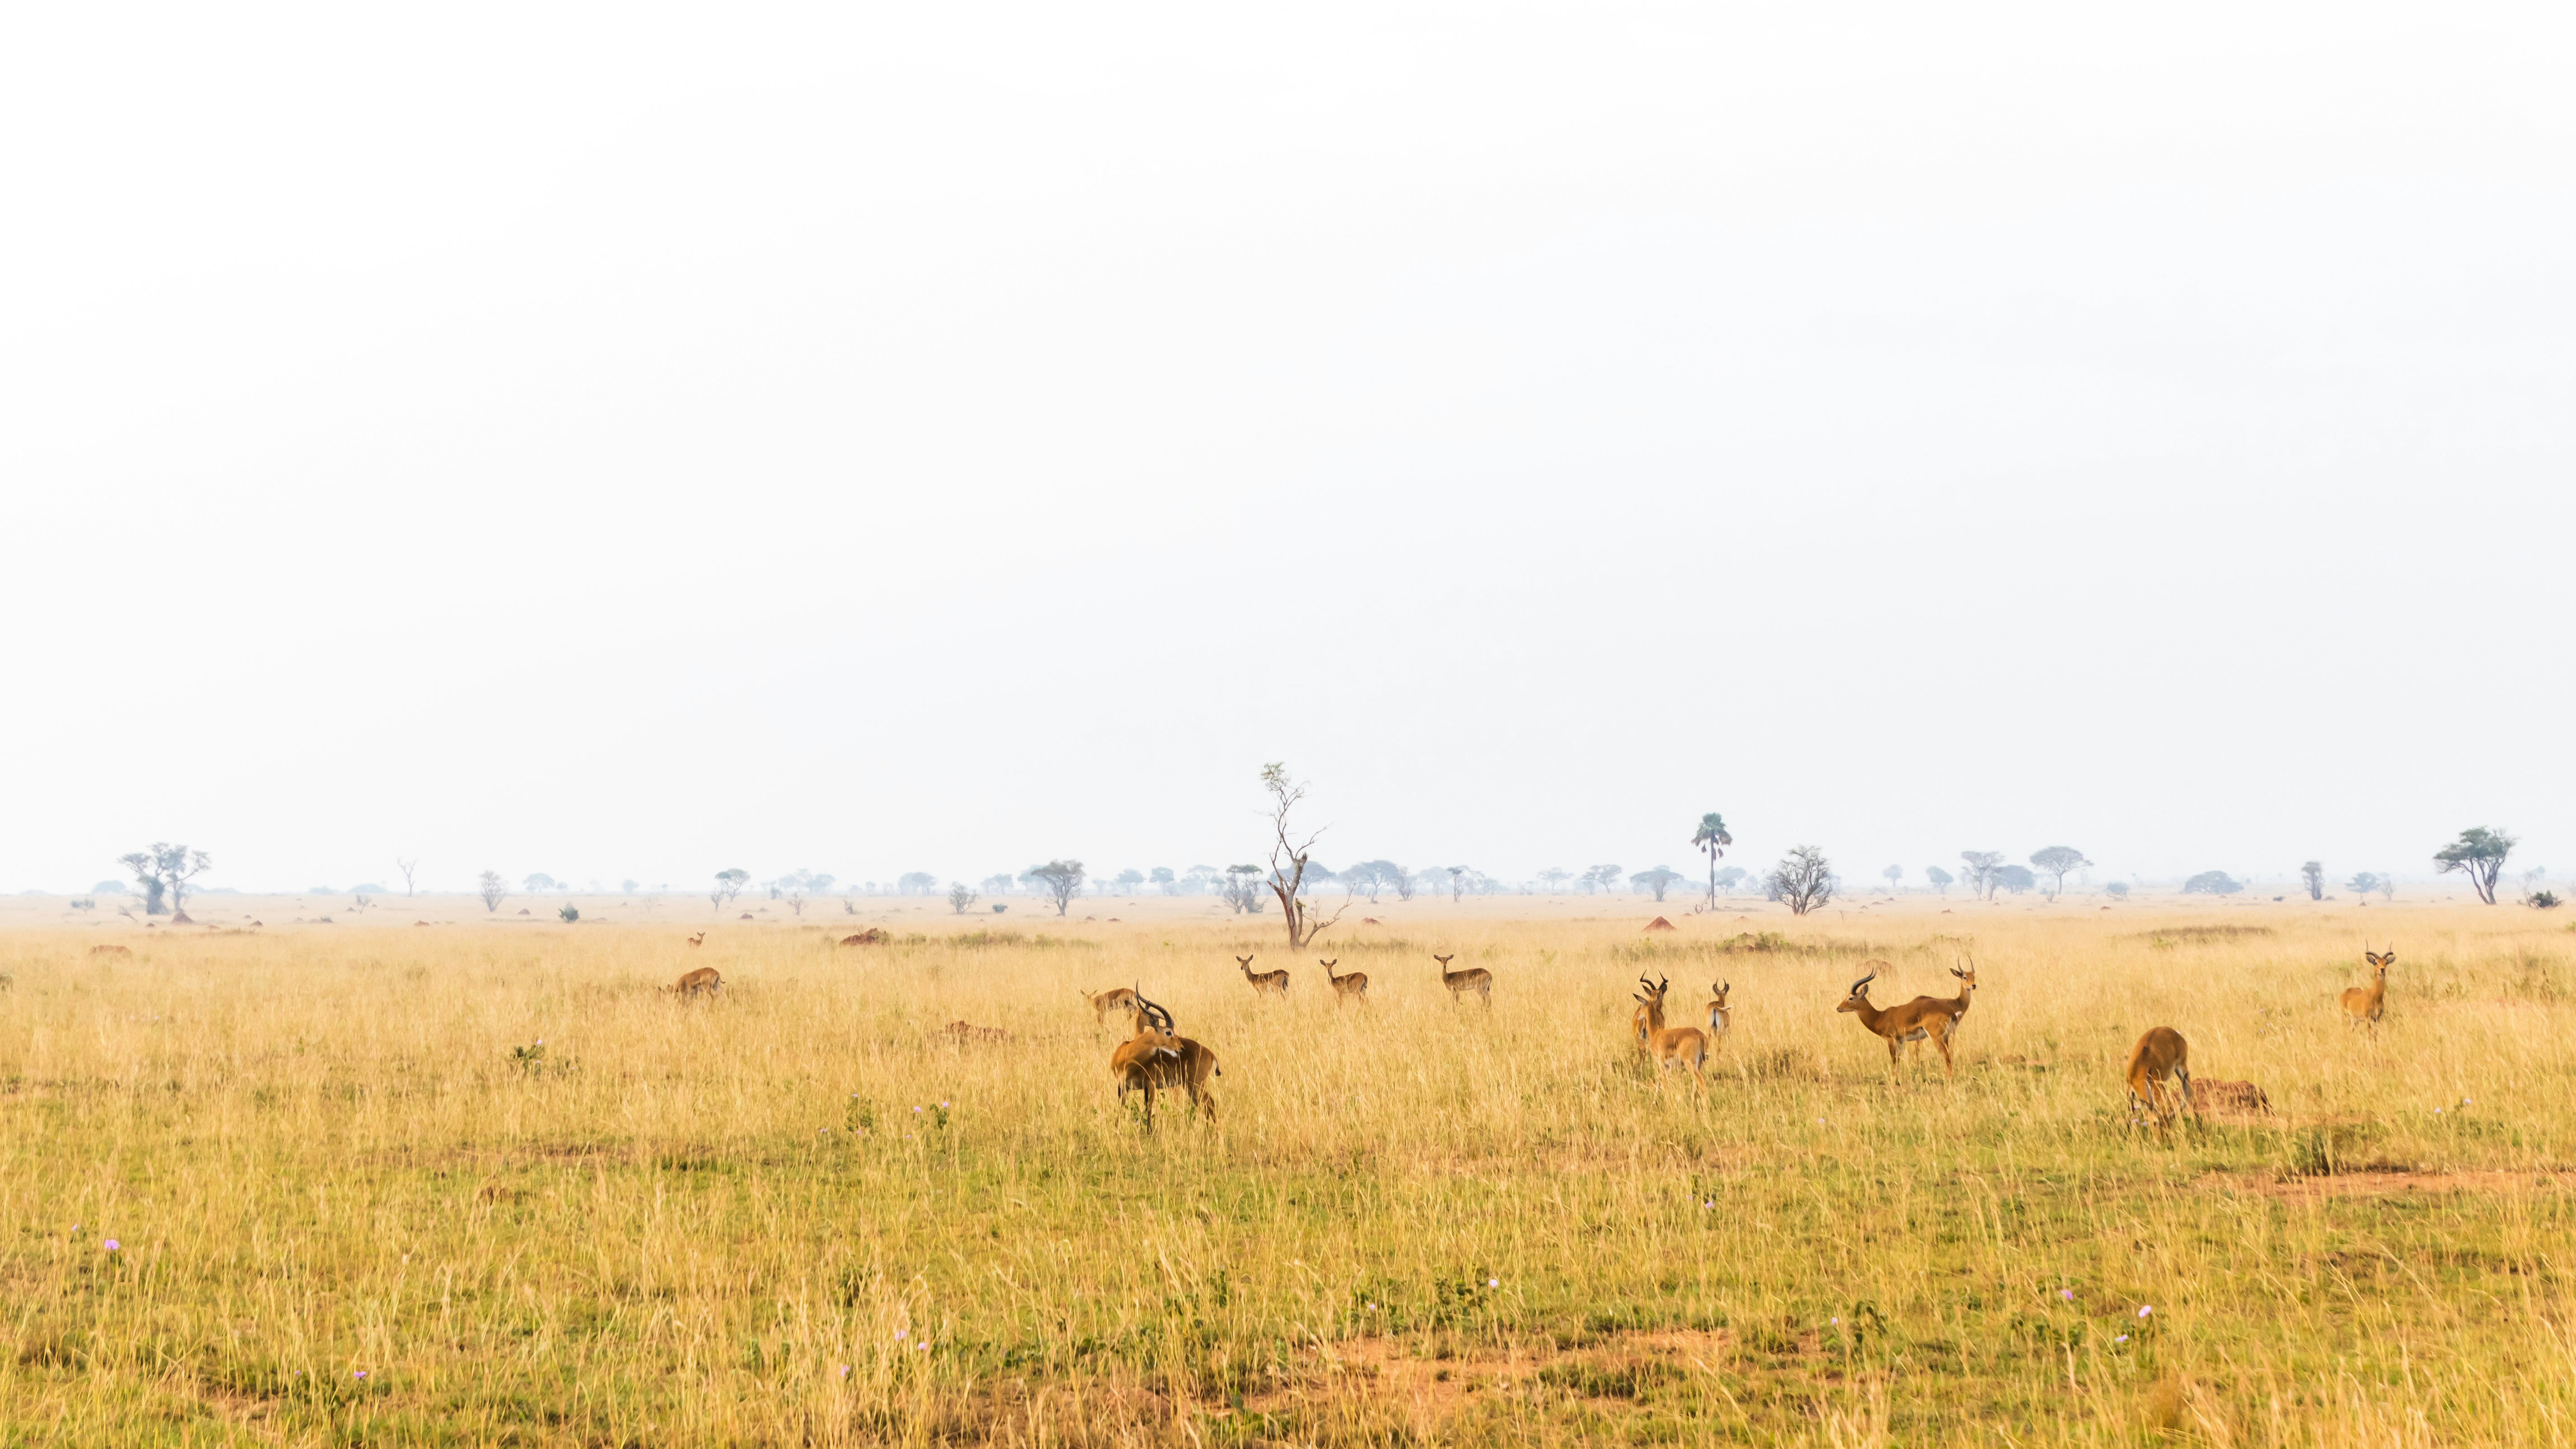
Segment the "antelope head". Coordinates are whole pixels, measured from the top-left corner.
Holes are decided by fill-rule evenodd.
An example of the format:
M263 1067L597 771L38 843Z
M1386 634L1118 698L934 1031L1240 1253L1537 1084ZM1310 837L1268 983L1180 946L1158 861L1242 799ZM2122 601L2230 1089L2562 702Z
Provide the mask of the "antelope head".
M1871 1005L1868 999L1867 988L1877 973L1873 972L1852 984L1846 998L1837 1008L1838 1012L1847 1013L1869 1009Z
M1726 1007L1728 995L1731 988L1731 983L1714 984L1712 988L1714 999L1712 1004L1722 1010Z
M1964 972L1956 967L1951 968L1951 974L1962 981L1967 988L1974 988L1976 984L1977 969L1971 959Z
M1257 953L1253 956L1236 957L1239 967L1245 975L1250 976L1249 967L1252 960L1256 959Z
M2375 975L2384 976L2387 969L2395 963L2396 956L2393 950L2385 954L2365 951L2367 962L2374 968Z

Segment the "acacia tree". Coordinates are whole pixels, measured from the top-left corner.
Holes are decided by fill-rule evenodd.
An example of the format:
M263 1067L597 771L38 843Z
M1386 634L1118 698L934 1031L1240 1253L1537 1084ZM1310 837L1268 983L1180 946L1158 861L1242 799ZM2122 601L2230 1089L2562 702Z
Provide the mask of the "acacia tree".
M952 884L947 898L954 914L962 914L979 898L975 889L962 882L956 882Z
M1719 812L1709 812L1704 814L1690 843L1708 855L1710 870L1710 882L1707 904L1712 909L1716 906L1718 886L1717 876L1718 860L1723 854L1723 848L1734 843Z
M2461 872L2466 874L2473 889L2485 904L2496 904L2495 885L2501 869L2518 839L2505 832L2481 827L2472 827L2461 832L2459 838L2433 856L2441 873Z
M1265 908L1266 896L1261 885L1262 867L1251 864L1235 864L1227 868L1220 887L1220 896L1236 914L1258 913Z
M2031 865L2050 876L2051 884L2043 894L2052 901L2063 892L2064 875L2079 869L2089 868L2093 865L2079 850L2064 846L2050 846L2033 853L2029 858Z
M419 860L415 858L398 858L394 861L406 882L406 897L416 895L415 882L415 871Z
M176 920L185 921L184 897L188 881L208 868L212 862L205 852L158 841L144 851L130 853L119 858L146 890L146 915L172 914Z
M1564 882L1572 878L1572 873L1561 867L1552 866L1538 872L1535 878L1547 886L1551 894L1560 893Z
M1055 902L1060 918L1068 912L1070 900L1080 891L1084 878L1085 866L1078 860L1058 859L1031 868L1021 876L1023 880L1031 883Z
M1899 865L1891 865L1883 870L1882 874L1889 883L1889 888L1892 894L1898 889L1903 873L1903 867Z
M1997 884L1997 874L2004 861L2003 852L1963 851L1960 856L1967 867L1965 882L1973 897L1991 899Z
M1790 906L1794 914L1801 916L1828 903L1834 892L1835 882L1829 862L1818 846L1794 846L1769 875L1766 884L1770 891Z
M720 908L727 903L738 898L740 892L751 880L750 872L739 868L733 868L717 872L714 878L716 883L711 893L711 902Z
M2323 900L2324 868L2320 861L2312 860L2304 863L2300 868L2300 873L2312 900Z
M1476 874L1473 868L1465 865L1456 865L1446 868L1452 884L1453 905L1461 901L1470 878Z
M1658 866L1649 870L1636 873L1630 876L1631 884L1651 891L1656 902L1661 903L1665 900L1667 890L1686 877L1664 866Z
M2380 885L2379 877L2374 873L2365 871L2356 874L2347 881L2346 888L2359 896L2365 896L2378 890Z
M1305 797L1305 786L1290 778L1283 762L1269 762L1261 772L1262 787L1272 795L1268 816L1274 839L1271 847L1268 885L1282 907L1291 950L1301 949L1335 923L1348 908L1349 897L1329 916L1317 921L1312 914L1313 906L1302 897L1311 849L1324 831L1321 827L1298 838L1298 828L1291 825L1292 810Z
M1925 876L1928 883L1932 885L1939 894L1946 897L1947 888L1953 883L1954 877L1942 867L1936 865L1925 868Z
M477 893L487 908L487 912L497 912L498 907L507 897L507 881L498 871L486 869L478 878Z

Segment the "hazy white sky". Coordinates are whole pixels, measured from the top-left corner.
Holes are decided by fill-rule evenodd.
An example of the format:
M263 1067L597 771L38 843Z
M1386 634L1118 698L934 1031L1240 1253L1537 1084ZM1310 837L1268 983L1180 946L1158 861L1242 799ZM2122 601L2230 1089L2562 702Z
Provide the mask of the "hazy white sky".
M2417 870L2462 825L2514 828L2533 863L2576 863L2569 550L2576 358L2576 23L2562 6L1400 7L1170 7L14 7L0 26L0 456L15 659L1 721L0 888L85 886L153 838L209 849L215 884L297 887L388 876L397 853L449 888L482 869L693 884L720 867L976 877L1068 853L1106 870L1253 859L1261 761L1313 778L1327 863L1686 866L1696 816L1723 809L1750 865L1812 840L1852 874L2070 842L2112 872Z

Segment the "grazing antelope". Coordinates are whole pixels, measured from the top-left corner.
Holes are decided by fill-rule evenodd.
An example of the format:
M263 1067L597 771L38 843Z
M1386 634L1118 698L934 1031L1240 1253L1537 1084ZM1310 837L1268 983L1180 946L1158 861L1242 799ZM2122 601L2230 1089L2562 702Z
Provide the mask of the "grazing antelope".
M1138 994L1134 1018L1137 1034L1114 1050L1109 1066L1122 1104L1129 1089L1142 1090L1147 1131L1152 1129L1154 1099L1158 1092L1178 1086L1188 1094L1195 1109L1203 1107L1212 1122L1216 1118L1216 1105L1205 1085L1209 1077L1222 1074L1213 1052L1195 1041L1177 1036L1169 1011Z
M1492 978L1491 973L1483 968L1473 967L1453 972L1447 969L1450 961L1454 960L1454 955L1444 956L1434 954L1434 959L1440 965L1443 983L1451 992L1454 1004L1465 990L1475 990L1483 997L1485 1006L1490 1010Z
M1708 1048L1708 1035L1693 1027L1666 1028L1663 1023L1663 1002L1668 990L1668 978L1651 984L1640 977L1648 995L1631 997L1639 1002L1646 1018L1639 1044L1660 1069L1678 1065L1688 1068L1700 1085L1705 1086L1704 1064Z
M94 955L114 955L131 956L131 949L121 944L101 944L92 947L89 954Z
M1007 1043L1016 1039L1011 1034L999 1028L977 1026L962 1020L952 1022L942 1029L943 1034L962 1042L978 1042Z
M703 930L695 935L684 939L689 946L694 947L701 946L707 932Z
M1284 998L1289 986L1289 974L1285 969L1264 973L1253 973L1248 969L1254 956L1236 957L1239 968L1257 994L1278 994Z
M1139 993L1131 988L1118 988L1097 994L1076 989L1095 1012L1096 1025L1105 1023L1113 1011L1133 1014L1136 1009Z
M1336 995L1337 1008L1350 1000L1357 999L1365 1005L1369 979L1366 974L1357 972L1338 976L1333 973L1339 959L1325 960L1319 959L1319 963L1325 971L1329 982Z
M2351 1025L2376 1024L2381 1020L2384 1010L2385 980L2388 969L2397 959L2393 950L2387 954L2365 951L2367 960L2373 969L2373 983L2368 987L2353 987L2341 991L2341 1002Z
M684 999L703 994L720 994L723 982L720 974L714 967L702 967L686 972L674 985L660 988L662 994L675 994Z
M2164 1132L2173 1115L2166 1102L2173 1092L2165 1083L2168 1077L2179 1081L2181 1106L2197 1114L2188 1066L2188 1047L2184 1037L2169 1027L2155 1027L2143 1034L2133 1049L2124 1073L2130 1105L2152 1112L2159 1132Z
M1856 1014L1865 1028L1887 1040L1892 1070L1900 1066L1904 1043L1930 1039L1942 1055L1947 1075L1956 1076L1950 1045L1950 1036L1957 1022L1948 1009L1957 1003L1923 996L1903 1005L1881 1010L1868 1000L1867 989L1876 972L1855 981L1837 1012Z
M1707 1005L1708 1033L1712 1048L1726 1035L1731 1025L1731 1014L1727 1002L1732 983L1719 983L1712 986L1714 997Z

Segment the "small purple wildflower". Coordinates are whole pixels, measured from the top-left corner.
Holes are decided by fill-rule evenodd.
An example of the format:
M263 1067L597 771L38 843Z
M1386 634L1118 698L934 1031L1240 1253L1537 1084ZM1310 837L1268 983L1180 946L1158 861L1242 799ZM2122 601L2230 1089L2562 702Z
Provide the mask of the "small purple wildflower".
M1489 1288L1498 1288L1499 1284L1498 1278L1489 1278L1488 1285Z
M846 1364L839 1366L840 1376L845 1379L849 1376L851 1369L849 1365Z
M2152 1305L2142 1305L2137 1311L2136 1316L2141 1319L2147 1318L2153 1311Z
M2071 1290L2062 1288L2059 1293L2062 1299L2069 1302L2073 1301L2075 1296Z
M2124 1343L2129 1341L2129 1335L2124 1334L2116 1337L2114 1343Z
M104 1250L111 1253L120 1251L120 1244L118 1240L111 1238L104 1241Z

